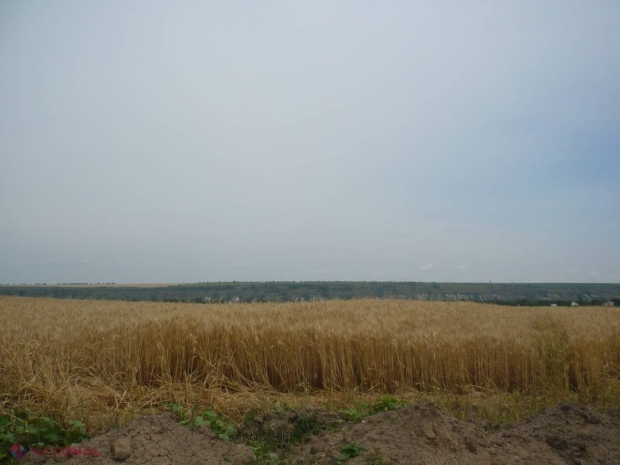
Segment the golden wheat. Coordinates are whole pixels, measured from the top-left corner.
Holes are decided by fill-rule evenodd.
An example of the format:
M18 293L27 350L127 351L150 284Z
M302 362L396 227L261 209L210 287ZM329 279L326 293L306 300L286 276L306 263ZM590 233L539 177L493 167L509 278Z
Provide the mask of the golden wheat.
M554 393L561 398L573 395L584 401L617 405L620 374L620 310L600 307L554 308L504 307L462 302L451 303L376 300L214 305L57 300L1 297L0 302L0 402L38 406L38 410L51 410L59 417L79 417L94 425L98 415L122 415L165 401L188 401L198 393L209 402L217 396L242 396L251 393L368 393L451 392L456 394L477 391L535 396L541 393Z

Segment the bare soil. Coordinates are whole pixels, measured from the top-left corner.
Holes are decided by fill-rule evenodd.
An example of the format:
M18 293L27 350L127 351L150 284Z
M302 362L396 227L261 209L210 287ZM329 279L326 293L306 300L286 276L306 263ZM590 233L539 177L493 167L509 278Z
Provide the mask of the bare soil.
M558 405L517 424L499 428L491 428L457 419L444 413L432 404L423 403L369 417L363 423L347 424L341 431L315 439L300 448L293 463L300 464L333 464L338 456L343 445L352 442L360 445L365 449L363 454L346 462L351 465L364 464L450 465L499 464L620 464L620 418L600 414L589 408L572 405Z
M421 403L407 407L371 416L358 423L346 423L339 430L331 432L325 431L310 436L305 444L291 447L286 456L286 461L296 465L335 464L345 444L353 443L361 449L361 454L346 461L346 465L433 465L568 464L575 465L595 464L620 465L620 415L601 414L588 407L564 404L553 407L520 423L501 427L494 427L460 420L443 412L430 403ZM20 462L27 463L66 460L70 465L123 463L132 464L252 464L252 452L246 445L227 443L217 438L208 428L191 430L179 424L172 415L138 417L127 426L80 444L81 448L94 447L101 453L100 457L45 458L29 452ZM280 419L271 418L267 423L272 427L287 430L286 423L294 422L294 415L288 413Z

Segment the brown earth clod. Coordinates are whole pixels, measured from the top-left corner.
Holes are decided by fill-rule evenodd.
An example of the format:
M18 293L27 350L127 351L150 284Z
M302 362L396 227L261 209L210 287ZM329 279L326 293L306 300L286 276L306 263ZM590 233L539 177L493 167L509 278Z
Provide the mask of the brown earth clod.
M131 453L131 446L130 441L127 437L123 437L116 440L112 443L111 458L117 461L122 462L126 460L130 457Z

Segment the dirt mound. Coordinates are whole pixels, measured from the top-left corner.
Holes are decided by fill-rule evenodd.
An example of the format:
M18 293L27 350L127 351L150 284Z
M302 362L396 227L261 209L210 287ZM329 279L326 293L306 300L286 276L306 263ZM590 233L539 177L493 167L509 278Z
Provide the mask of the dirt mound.
M577 465L595 464L620 465L620 417L599 414L590 408L572 405L558 405L517 424L501 427L488 427L455 419L428 402L415 405L371 416L358 423L346 423L336 432L322 431L310 435L308 443L290 448L287 463L299 465L333 465L348 444L351 457L345 465L453 465L566 464ZM141 416L125 427L80 444L78 450L96 449L101 455L97 457L81 456L54 459L29 452L20 462L25 463L65 460L71 465L102 464L225 464L251 464L252 451L246 446L224 442L207 428L191 429L181 425L173 415ZM303 415L288 412L280 415L257 418L249 431L240 430L246 439L257 438L268 433L273 436L291 436L300 418L310 418L308 411ZM314 415L325 415L319 419L330 425L338 418L334 414L310 412Z
M25 464L64 460L70 465L119 464L188 465L251 464L252 450L246 446L228 443L220 439L207 427L192 429L179 424L178 419L171 415L150 416L146 415L137 418L124 427L75 446L77 454L69 458L59 456L55 458L28 452L20 462ZM95 449L99 456L92 456Z
M362 454L347 461L347 465L364 464L376 465L401 464L405 465L542 464L620 464L620 419L599 414L588 408L571 405L559 405L516 425L494 429L488 429L473 423L461 421L444 413L431 404L423 403L369 417L364 422L345 425L341 431L315 438L298 450L293 463L298 464L333 464L346 444L352 443L363 448Z

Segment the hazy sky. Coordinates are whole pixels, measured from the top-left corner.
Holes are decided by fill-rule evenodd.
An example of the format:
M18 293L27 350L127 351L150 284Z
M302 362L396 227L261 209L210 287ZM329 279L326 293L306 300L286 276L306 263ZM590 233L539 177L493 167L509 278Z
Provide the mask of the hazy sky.
M140 1L5 1L0 2L0 282L172 282L273 280L538 281L620 282L620 4L619 0L445 1Z

